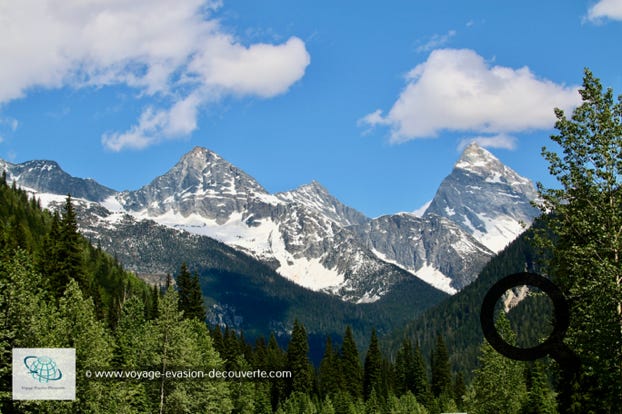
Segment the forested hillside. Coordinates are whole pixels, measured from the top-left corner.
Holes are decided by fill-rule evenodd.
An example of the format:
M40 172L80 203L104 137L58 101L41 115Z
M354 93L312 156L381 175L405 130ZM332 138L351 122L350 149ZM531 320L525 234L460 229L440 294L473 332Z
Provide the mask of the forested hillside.
M524 271L537 272L535 261L535 250L530 240L534 234L528 230L490 261L485 267L474 282L457 294L428 310L405 326L403 330L396 333L392 339L391 349L397 349L403 337L407 337L414 343L419 343L424 353L429 353L433 348L437 335L444 335L448 347L452 352L451 362L454 369L469 373L477 366L478 349L483 339L479 316L483 298L490 287L500 279L511 274ZM524 309L528 308L527 302L532 303L534 298L530 297L510 312L509 317L511 321L526 320ZM528 327L526 323L522 324L514 326L526 340L538 335L539 326ZM547 308L530 310L531 314L546 314Z
M1 412L95 413L208 412L283 413L320 412L324 413L403 412L438 413L442 408L456 409L462 388L458 386L455 394L447 354L440 339L434 361L433 387L428 381L427 362L413 345L405 341L397 361L388 360L380 349L375 329L371 331L367 353L360 349L350 327L346 328L341 339L334 343L327 336L322 361L314 367L309 358L309 338L303 324L295 321L286 349L280 347L273 335L267 341L262 335L251 346L242 334L216 326L210 331L203 320L205 313L201 297L197 301L198 279L183 264L177 277L177 290L169 284L165 291L151 289L77 234L73 206L69 197L60 215L41 210L36 200L28 199L27 192L8 185L4 179L0 183L0 215L2 222L0 265L0 385L0 408ZM15 401L11 399L11 348L68 347L77 349L77 392L75 401ZM164 371L168 369L221 370L236 372L259 369L268 372L288 372L288 377L251 381L196 380L190 381L95 379L92 372L109 371Z

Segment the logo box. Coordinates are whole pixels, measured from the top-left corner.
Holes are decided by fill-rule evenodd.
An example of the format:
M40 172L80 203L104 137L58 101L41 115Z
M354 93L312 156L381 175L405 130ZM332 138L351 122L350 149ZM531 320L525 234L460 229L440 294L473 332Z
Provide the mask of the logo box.
M12 348L12 396L14 400L75 400L76 380L76 365L75 348Z

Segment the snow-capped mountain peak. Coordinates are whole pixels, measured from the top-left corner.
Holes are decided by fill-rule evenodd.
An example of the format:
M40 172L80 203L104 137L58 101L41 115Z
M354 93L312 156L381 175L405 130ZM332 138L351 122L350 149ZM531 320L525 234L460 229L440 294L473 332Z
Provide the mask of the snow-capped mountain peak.
M288 202L295 202L319 214L332 220L341 226L347 226L355 224L361 224L369 220L366 216L354 209L345 205L329 193L329 191L318 182L314 180L311 183L303 185L291 191L279 193L276 196L281 200Z
M466 147L455 165L455 168L459 168L476 173L486 173L491 170L498 170L503 168L503 164L491 153L474 142Z
M502 162L488 151L473 142L465 149L450 175L443 180L425 215L434 214L450 219L494 252L498 252L521 233L525 229L524 225L529 225L539 212L531 203L537 196L535 188L531 181L521 176Z
M117 232L122 239L125 224L132 223L139 227L151 222L201 237L208 236L251 255L267 264L283 276L308 289L330 292L350 302L372 302L390 292L396 284L418 278L451 294L467 285L490 258L521 231L520 222L529 222L533 216L529 203L535 193L530 182L504 165L490 153L476 145L470 145L442 184L422 218L410 213L395 214L371 219L340 201L316 180L287 192L270 194L251 176L207 148L196 147L186 154L169 170L138 190L117 192L94 182L69 176L55 162L35 161L15 165L0 161L0 168L7 170L7 177L57 202L69 192L84 205L85 227L95 239L103 232ZM151 242L140 230L130 232L136 240L123 244L148 246ZM129 255L133 267L140 270L144 257Z
M122 192L118 197L120 203L126 209L133 212L144 212L146 216L154 217L171 212L186 217L192 213L210 219L214 219L221 223L226 221L234 212L242 212L251 198L267 194L266 190L253 178L224 159L217 154L205 148L196 147L183 156L178 163L167 172L139 190Z

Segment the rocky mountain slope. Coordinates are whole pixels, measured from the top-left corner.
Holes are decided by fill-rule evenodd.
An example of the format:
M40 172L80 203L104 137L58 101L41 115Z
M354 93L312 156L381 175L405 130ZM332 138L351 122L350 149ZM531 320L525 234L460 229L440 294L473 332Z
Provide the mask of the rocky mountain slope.
M155 251L166 247L147 233L126 230L148 222L200 237L210 237L266 263L282 276L305 288L335 295L346 301L357 303L374 302L390 292L395 285L416 277L430 285L449 293L454 293L470 283L495 251L520 232L519 221L530 222L534 212L528 201L535 197L531 183L504 165L488 152L472 144L465 151L452 172L445 180L422 218L403 213L371 219L339 201L316 181L288 192L270 194L252 177L211 151L198 147L182 157L169 171L138 190L116 192L93 181L72 177L62 171L56 163L48 161L32 161L22 164L0 163L10 179L35 192L48 204L69 193L80 200L82 208L82 230L105 247L132 252L132 246L142 246L140 253L122 256L124 264L140 273L162 273L171 269L158 269Z
M464 151L451 173L444 179L431 203L425 212L424 217L436 215L449 219L494 252L499 252L528 227L540 212L530 203L537 199L537 193L533 183L502 163L489 152L472 142Z

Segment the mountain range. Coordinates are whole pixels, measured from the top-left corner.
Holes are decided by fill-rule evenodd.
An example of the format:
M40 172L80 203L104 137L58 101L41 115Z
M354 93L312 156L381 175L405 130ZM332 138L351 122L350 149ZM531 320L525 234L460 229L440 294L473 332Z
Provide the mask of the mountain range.
M316 181L287 192L271 194L251 176L208 149L197 147L185 155L169 171L137 190L119 192L99 184L93 180L73 177L63 171L56 162L38 160L15 164L0 160L0 167L7 175L7 179L36 194L45 206L60 205L68 193L77 203L81 231L118 258L126 266L140 275L158 278L175 271L178 265L162 258L168 249L162 239L154 239L154 231L187 240L213 239L264 264L283 277L305 288L335 296L346 302L359 303L376 302L403 282L418 279L433 288L452 294L470 284L491 257L519 235L539 212L530 203L537 197L533 184L502 163L489 152L473 143L464 150L452 172L445 178L422 217L410 212L371 218L342 203ZM195 250L192 259L200 262L210 252Z

